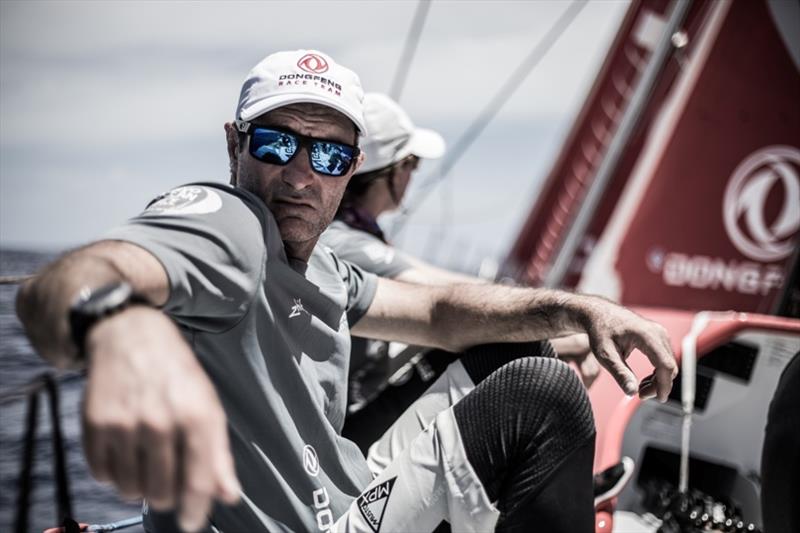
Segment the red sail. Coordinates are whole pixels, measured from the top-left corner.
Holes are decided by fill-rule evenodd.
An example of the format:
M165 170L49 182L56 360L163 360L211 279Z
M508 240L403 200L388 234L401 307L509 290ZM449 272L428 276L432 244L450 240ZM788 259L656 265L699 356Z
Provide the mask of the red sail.
M684 21L684 35L677 35L673 42L687 41L667 62L593 216L563 285L605 294L626 304L701 309L733 309L773 313L794 259L800 225L800 74L796 49L800 36L782 28L781 18L790 19L797 7L792 3L777 4L790 13L774 13L775 6L762 1L742 2L696 2ZM641 66L650 57L648 33L657 33L670 8L664 2L644 1L632 5L597 81L507 262L516 267L520 280L540 284L554 260L590 186L640 76Z

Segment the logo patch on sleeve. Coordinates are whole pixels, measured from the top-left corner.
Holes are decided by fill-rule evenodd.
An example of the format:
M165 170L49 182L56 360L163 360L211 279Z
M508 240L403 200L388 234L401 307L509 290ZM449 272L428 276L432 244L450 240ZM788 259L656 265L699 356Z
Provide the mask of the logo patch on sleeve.
M395 254L394 250L382 244L375 243L365 246L363 249L364 254L372 261L377 264L384 263L389 264L393 261Z
M146 212L152 214L186 215L191 214L206 214L218 211L222 206L222 199L216 192L209 188L200 186L184 186L172 190L156 199L147 207Z
M375 533L379 532L386 508L396 477L394 477L370 489L358 498L358 506L362 515Z

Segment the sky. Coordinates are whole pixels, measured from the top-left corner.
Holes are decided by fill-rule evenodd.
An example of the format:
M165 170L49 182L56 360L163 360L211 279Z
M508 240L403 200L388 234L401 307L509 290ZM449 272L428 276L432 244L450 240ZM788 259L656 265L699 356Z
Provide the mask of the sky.
M194 181L227 181L229 171L222 124L232 119L241 84L248 70L267 54L283 49L318 48L358 73L366 90L389 92L417 6L415 1L126 2L0 1L0 248L59 250L90 241L140 211L152 197L172 187ZM501 261L514 239L591 84L627 7L627 1L590 1L440 184L421 196L419 184L437 172L436 162L426 162L415 177L409 197L417 208L400 229L395 219L382 220L398 246L433 262L469 271L485 259ZM437 129L451 146L568 7L570 1L432 1L400 101L417 125Z

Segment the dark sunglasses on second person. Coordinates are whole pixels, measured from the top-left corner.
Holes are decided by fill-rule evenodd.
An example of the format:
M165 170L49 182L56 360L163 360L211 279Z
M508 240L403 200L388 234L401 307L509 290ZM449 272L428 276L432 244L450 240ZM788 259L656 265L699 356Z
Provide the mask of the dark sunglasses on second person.
M358 147L342 143L305 136L288 130L274 127L260 126L237 119L236 124L238 131L249 135L249 153L255 158L263 162L283 166L288 164L304 145L308 154L311 167L320 174L332 176L342 176L349 171L361 151Z

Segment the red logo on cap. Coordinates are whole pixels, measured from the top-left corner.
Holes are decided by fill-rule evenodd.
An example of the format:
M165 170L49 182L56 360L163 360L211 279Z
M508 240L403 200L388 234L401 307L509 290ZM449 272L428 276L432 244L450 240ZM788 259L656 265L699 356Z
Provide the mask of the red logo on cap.
M310 73L317 74L324 73L329 69L327 61L323 57L313 53L309 53L304 56L298 61L297 66L303 70Z

